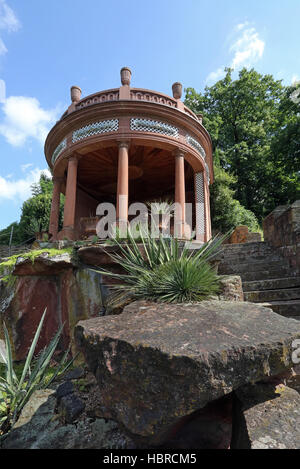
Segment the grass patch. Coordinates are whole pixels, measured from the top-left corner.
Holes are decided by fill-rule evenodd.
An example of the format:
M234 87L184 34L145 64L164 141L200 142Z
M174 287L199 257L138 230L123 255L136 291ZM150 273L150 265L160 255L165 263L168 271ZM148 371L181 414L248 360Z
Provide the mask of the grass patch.
M50 258L59 255L66 253L72 255L73 248L69 247L61 250L57 249L44 249L34 250L22 253L16 254L6 259L4 262L0 263L0 274L5 276L1 279L8 282L10 275L15 265L18 258L30 259L34 264L35 259L39 256L45 253L48 253Z

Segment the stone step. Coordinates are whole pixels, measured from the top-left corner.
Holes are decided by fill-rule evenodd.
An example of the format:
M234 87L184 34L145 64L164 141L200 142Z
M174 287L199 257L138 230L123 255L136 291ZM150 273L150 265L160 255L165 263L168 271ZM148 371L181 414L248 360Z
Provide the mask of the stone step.
M288 301L272 301L268 302L260 303L260 306L268 307L270 308L275 312L283 316L298 319L300 316L300 300L292 300Z
M235 275L240 275L242 279L243 283L246 282L274 279L281 278L287 278L291 276L291 272L289 268L282 268L278 269L262 270L245 272ZM219 274L221 274L220 272L219 270Z
M256 291L246 292L244 295L246 301L257 303L267 302L271 301L296 300L300 300L300 288L285 288L287 289L267 290Z
M219 274L242 274L248 272L255 272L261 270L271 270L284 268L288 268L289 264L286 260L274 261L267 261L263 260L263 261L257 260L259 261L255 261L244 263L240 263L236 264L232 263L219 263Z
M271 245L269 243L265 242L251 242L249 243L245 243L227 244L223 244L222 247L227 250L233 250L237 251L240 250L263 249L269 248L273 249Z
M237 255L267 255L265 256L274 254L279 251L272 247L265 247L263 248L246 248L230 249L226 248L221 250L225 257L226 256Z
M228 254L226 253L222 253L220 257L222 263L223 262L230 262L232 261L240 263L257 260L264 261L272 260L273 261L280 261L284 258L281 255L276 252L267 254L261 253L259 253L255 255L253 253L252 255L245 253L235 253L237 254L232 253Z
M300 277L288 277L284 278L278 278L266 280L251 281L249 282L243 282L243 290L246 294L246 292L266 290L273 290L285 288L289 288L300 287Z
M219 258L220 260L220 265L225 265L223 266L229 265L250 264L262 262L261 263L269 264L269 262L282 262L287 265L287 260L277 255L263 256L258 256L238 255L240 256L235 256L223 257Z

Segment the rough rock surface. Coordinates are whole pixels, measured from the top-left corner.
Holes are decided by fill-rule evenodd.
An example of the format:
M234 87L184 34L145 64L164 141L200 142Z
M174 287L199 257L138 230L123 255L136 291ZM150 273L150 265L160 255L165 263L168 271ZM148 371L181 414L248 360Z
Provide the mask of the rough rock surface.
M232 244L238 244L247 242L247 238L249 233L249 230L247 226L242 226L242 225L236 227L229 240L229 243Z
M111 258L108 253L111 252L115 252L120 249L116 246L101 246L92 246L82 247L78 249L78 256L81 262L87 265L98 266L109 265L113 263Z
M86 419L76 422L76 424L62 424L58 414L56 413L57 403L55 396L55 391L47 389L42 391L36 391L25 406L15 427L2 442L0 448L5 449L101 449L112 448L119 449L129 446L129 440L120 430L117 424L111 421L106 421L102 419Z
M55 334L61 323L66 323L63 333L62 348L66 348L73 339L73 329L79 320L104 314L104 306L106 291L101 282L101 276L90 269L78 268L74 265L58 261L59 268L55 271L53 266L49 266L50 259L44 258L37 263L22 264L22 276L15 275L15 281L8 284L0 281L0 338L4 338L1 328L3 321L7 324L13 343L13 351L15 360L21 360L25 358L33 337L45 308L47 308L47 313L37 350L44 348Z
M254 386L246 386L241 388L235 392L238 400L238 408L236 418L236 436L233 443L233 448L244 449L300 449L300 394L295 390L283 385L275 386L271 384L257 384Z
M59 410L60 412L63 416L66 423L71 423L75 421L84 410L85 406L83 402L76 394L72 393L71 393L62 397L59 402Z
M19 276L28 275L52 275L60 273L67 268L72 268L73 264L70 253L64 253L51 257L46 251L39 256L35 257L34 262L29 258L24 258L20 256L17 260L12 274Z
M223 276L220 281L220 290L219 299L223 301L244 301L244 296L241 277L237 275L230 275L226 276Z
M285 319L266 308L249 303L212 301L186 305L167 305L142 302L133 303L125 308L121 315L86 320L79 323L75 330L76 341L98 382L103 417L119 421L132 434L155 444L167 429L182 417L202 408L209 402L219 398L248 383L254 383L268 376L276 375L291 367L291 342L300 336L300 325L297 321Z

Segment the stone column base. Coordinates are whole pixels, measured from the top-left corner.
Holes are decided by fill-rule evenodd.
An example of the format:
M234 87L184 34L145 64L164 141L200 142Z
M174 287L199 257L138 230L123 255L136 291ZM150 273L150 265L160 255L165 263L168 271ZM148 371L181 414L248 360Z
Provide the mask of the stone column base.
M70 227L65 227L58 233L57 238L59 240L63 240L68 239L66 240L74 241L77 239L77 235L74 228Z

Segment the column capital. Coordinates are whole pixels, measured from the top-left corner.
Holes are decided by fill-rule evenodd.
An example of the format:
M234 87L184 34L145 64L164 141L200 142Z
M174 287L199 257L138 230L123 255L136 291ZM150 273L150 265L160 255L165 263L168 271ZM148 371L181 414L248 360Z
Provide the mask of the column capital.
M184 159L186 152L180 149L181 148L177 148L173 151L173 155L176 157L183 157Z
M81 158L83 156L77 153L72 153L68 158L68 162L72 161L76 161L78 164L78 162Z
M131 141L130 143L130 140L117 140L117 142L119 149L122 148L124 148L129 149Z

